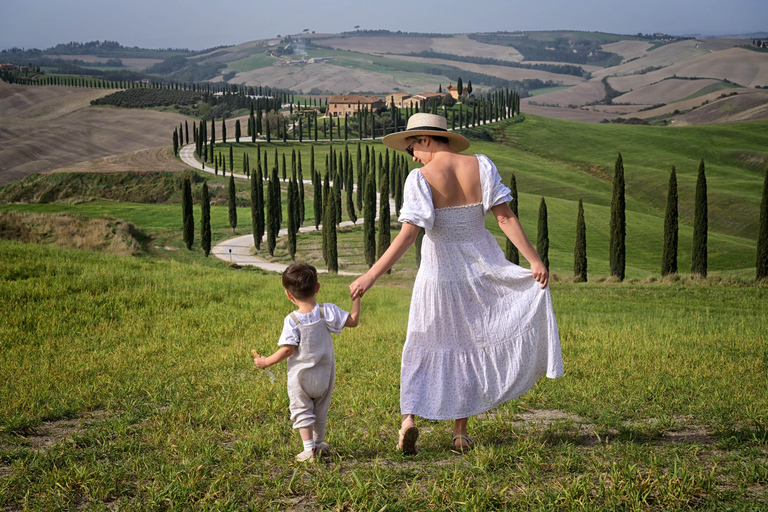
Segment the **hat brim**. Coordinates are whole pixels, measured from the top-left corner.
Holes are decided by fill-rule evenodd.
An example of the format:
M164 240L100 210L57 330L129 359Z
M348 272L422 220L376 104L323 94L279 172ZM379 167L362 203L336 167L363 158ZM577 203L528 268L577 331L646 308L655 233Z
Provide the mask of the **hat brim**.
M446 138L449 142L449 146L456 152L461 152L470 147L470 142L462 135L458 133L450 131L434 130L424 129L422 130L407 130L390 134L385 136L382 141L386 146L398 151L404 151L410 143L407 139L419 136L437 136Z

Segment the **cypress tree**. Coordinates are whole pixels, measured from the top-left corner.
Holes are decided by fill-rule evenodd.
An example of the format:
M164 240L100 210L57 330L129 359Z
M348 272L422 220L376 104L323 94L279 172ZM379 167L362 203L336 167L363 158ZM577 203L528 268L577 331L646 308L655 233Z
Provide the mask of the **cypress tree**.
M322 247L324 260L327 267L329 263L328 241L329 237L329 233L331 226L335 225L334 218L330 216L331 213L336 214L332 210L331 202L332 200L332 194L330 189L329 178L330 172L326 172L323 180L322 191L323 210L322 231Z
M202 186L201 199L201 246L207 258L211 249L211 235L210 212L210 200L208 187L206 181L204 181Z
M542 197L540 205L538 220L537 247L537 251L547 269L549 269L548 251L549 247L547 209L544 197Z
M235 129L235 135L236 143L240 143L239 142L241 135L241 124L239 119L236 120Z
M516 179L515 173L513 172L510 179L510 194L513 198L509 203L510 208L515 215L518 216L518 197ZM505 247L505 255L507 260L519 266L519 252L513 243L507 237Z
M215 146L215 121L213 118L211 121L211 136L209 150L210 154L210 158L208 159L207 157L207 162L213 160L213 149Z
M188 250L191 250L194 239L194 230L193 207L191 189L191 184L189 179L184 179L183 184L182 204L183 216L183 239Z
M358 211L362 211L363 207L362 195L364 191L364 175L362 159L362 151L360 142L358 142L357 145L356 165L357 171L357 177L358 179L357 184L356 205Z
M276 240L280 225L280 213L281 209L280 196L280 187L277 172L277 167L273 166L268 186L267 203L267 223L266 221L268 250L270 256L274 256L274 252L276 245Z
M616 277L622 282L625 276L626 252L625 244L626 234L625 201L625 186L623 160L620 152L615 165L615 173L613 183L613 191L611 207L610 230L609 259L610 275Z
M350 220L355 224L357 219L353 194L354 182L354 176L351 158L345 158L346 166L346 184L345 188L346 196L346 208ZM347 157L349 154L347 150Z
M341 223L342 217L342 210L341 206L342 202L342 197L341 192L343 181L341 177L341 170L336 170L333 186L333 190L335 205L335 210L334 225L337 226Z
M291 259L295 261L295 257L297 241L297 221L296 214L297 206L296 204L295 181L291 179L288 183L287 194L288 192L288 208L287 231L289 252Z
M337 215L337 197L332 193L328 193L328 201L326 217L327 221L327 237L326 241L327 247L327 268L330 273L337 273L338 271L337 229L334 221ZM326 223L324 223L324 230L325 232Z
M387 165L383 165L380 170L379 183L379 234L377 248L377 258L380 258L389 247L391 242L390 225L389 183L389 178L388 176L389 170Z
M263 185L262 173L259 160L257 163L257 172L251 176L251 211L253 235L255 248L259 251L264 232L264 208Z
M704 160L701 160L699 167L695 194L693 238L691 274L703 277L707 277L707 238L708 222L707 189Z
M375 222L375 197L374 172L368 172L367 174L364 198L363 212L364 228L364 253L366 262L370 268L375 263L376 255Z
M305 218L305 190L304 185L302 164L301 157L301 152L299 149L297 157L298 175L299 197L299 226L303 225Z
M316 230L317 228L318 230L321 223L323 210L322 181L318 173L313 170L312 172L313 190L313 210Z
M235 229L237 225L236 191L233 174L230 175L228 194L228 215L229 223L232 228L234 233Z
M576 282L587 282L587 263L586 240L586 228L584 216L583 203L581 199L579 200L576 229L576 239L574 249L574 277Z
M222 135L222 143L226 143L227 141L226 128L225 119L223 118L221 123Z
M661 266L661 275L664 276L671 274L676 274L678 270L677 260L678 248L678 195L676 175L676 170L673 165L669 180L667 201L664 225L664 236Z
M179 136L177 132L177 129L174 129L173 136L173 146L174 156L178 156L179 144Z
M189 143L189 127L188 122L189 121L185 120L185 143L187 146Z
M768 168L766 168L758 223L757 249L756 262L756 279L760 280L768 278Z

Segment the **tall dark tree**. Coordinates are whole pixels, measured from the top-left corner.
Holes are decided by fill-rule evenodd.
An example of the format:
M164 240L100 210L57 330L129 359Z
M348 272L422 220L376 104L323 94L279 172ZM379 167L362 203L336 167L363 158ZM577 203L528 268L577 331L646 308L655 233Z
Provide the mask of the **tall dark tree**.
M332 193L329 181L330 172L328 171L324 176L322 188L323 213L322 222L322 232L323 236L322 241L322 247L324 260L327 266L328 264L329 250L328 240L331 227L335 225L335 212L332 212L331 203L333 194ZM330 212L334 214L334 217L330 216Z
M388 173L389 173L388 165L380 166L379 187L379 233L377 247L377 258L380 258L389 247L391 242L390 225L389 181ZM381 160L381 153L379 157Z
M549 243L548 229L547 208L544 197L542 197L539 210L538 221L537 244L537 252L548 271L549 268L549 261L548 257Z
M760 280L768 278L768 168L766 168L758 223L757 249L756 262L756 279Z
M296 182L293 180L289 180L287 191L288 198L287 225L287 232L289 253L292 260L295 260L297 241L297 233L298 225L297 212L298 208L296 202L298 195L296 189Z
M622 156L619 154L615 164L615 172L613 182L613 192L611 206L609 254L609 265L610 275L616 277L622 282L625 276L626 256L626 214L624 169Z
M280 225L280 212L282 208L280 200L280 186L277 171L277 166L273 166L268 185L267 202L267 206L266 210L267 216L266 226L267 230L267 240L268 252L273 257Z
M586 230L584 215L583 203L581 199L579 201L576 228L576 239L574 249L574 280L577 282L587 282L587 253Z
M370 268L375 263L376 257L375 217L375 191L374 176L375 172L367 172L363 209L364 231L364 254L366 262Z
M240 143L241 131L241 124L239 119L237 119L235 125L235 135L236 143Z
M664 276L677 273L678 269L677 254L678 256L678 193L676 175L676 169L672 165L668 187L668 192L664 225L664 236L661 267L661 275Z
M516 180L516 174L513 172L510 179L510 192L512 199L509 203L510 208L515 215L518 216L518 196ZM505 255L507 260L519 266L519 252L513 243L507 237L505 247Z
M326 221L323 225L325 230L327 224L327 233L326 237L327 251L327 268L330 273L338 273L338 255L336 218L337 202L337 197L333 192L329 192L326 210Z
M221 123L222 137L222 143L226 144L227 140L226 129L226 122L224 118L223 118Z
M257 250L260 250L261 243L264 233L264 207L263 184L261 165L260 158L257 162L257 168L255 173L252 173L251 180L251 209L252 225L254 244Z
M694 216L691 274L703 277L707 277L707 242L708 220L707 191L707 186L705 174L705 165L703 160L701 160L699 167L695 193Z
M189 179L184 179L183 182L182 207L183 219L183 239L188 250L191 250L193 244L194 238L193 204L191 190L191 184Z
M173 146L174 156L178 156L179 144L179 136L177 130L178 129L174 129L173 136Z
M207 182L204 181L202 186L201 199L201 246L207 258L210 253L211 247L211 238L210 207L210 200Z
M303 225L305 218L305 191L303 173L301 157L301 152L299 149L297 157L298 182L299 192L299 226Z
M234 232L237 225L237 214L236 193L236 189L233 175L231 173L230 177L228 191L228 217L229 223Z
M322 221L323 202L322 191L322 181L318 173L313 168L311 171L312 175L313 189L313 211L316 229L318 229Z

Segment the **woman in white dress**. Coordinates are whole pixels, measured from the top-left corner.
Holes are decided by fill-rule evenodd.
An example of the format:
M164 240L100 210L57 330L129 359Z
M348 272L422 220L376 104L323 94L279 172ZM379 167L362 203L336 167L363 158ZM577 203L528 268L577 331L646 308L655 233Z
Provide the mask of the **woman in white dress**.
M467 419L520 396L529 390L542 374L554 379L564 374L559 337L548 286L548 271L508 205L511 197L493 163L485 155L461 155L470 142L459 134L447 131L446 118L430 114L416 114L409 119L406 131L388 135L382 140L387 147L406 152L424 167L412 171L406 180L403 205L399 219L403 227L388 249L369 271L349 285L352 297L361 296L389 269L399 260L416 239L420 227L425 228L420 267L414 284L406 342L403 349L401 369L401 424L398 446L405 454L416 454L418 434L414 416L438 420L454 420L453 447L462 452L472 447L473 442L467 435ZM484 216L491 211L504 232L530 264L530 271L508 262L495 238L484 226Z

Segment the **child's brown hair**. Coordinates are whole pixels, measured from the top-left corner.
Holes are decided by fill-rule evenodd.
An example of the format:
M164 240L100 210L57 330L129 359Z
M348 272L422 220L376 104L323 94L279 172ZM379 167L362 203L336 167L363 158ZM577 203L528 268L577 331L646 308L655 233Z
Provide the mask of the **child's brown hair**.
M317 272L314 266L307 263L302 262L290 265L282 274L282 283L285 289L298 299L306 299L313 296L316 292L317 288Z

